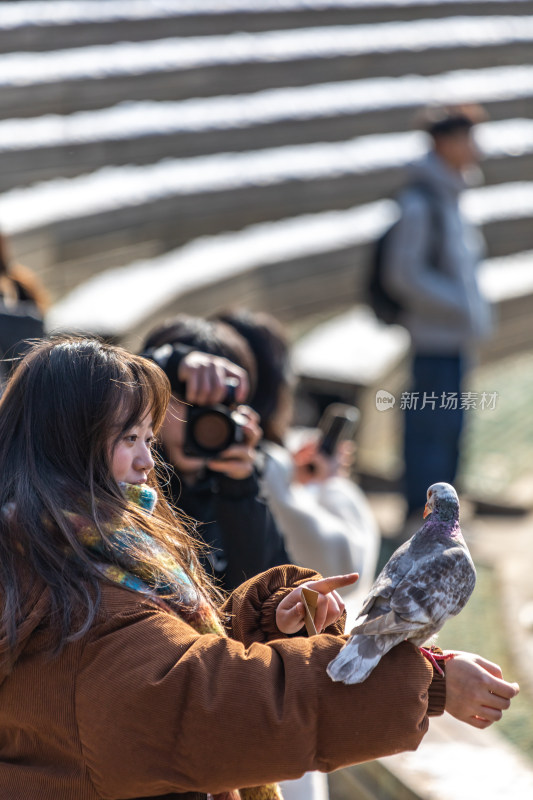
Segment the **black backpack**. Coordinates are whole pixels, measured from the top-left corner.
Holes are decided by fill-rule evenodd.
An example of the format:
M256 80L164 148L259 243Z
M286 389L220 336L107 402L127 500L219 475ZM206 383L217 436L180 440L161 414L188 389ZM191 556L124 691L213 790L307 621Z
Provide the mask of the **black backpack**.
M397 324L403 309L402 305L388 293L383 283L384 261L385 249L391 234L396 228L400 221L399 219L385 231L376 241L372 252L368 286L367 291L367 301L379 320L389 325ZM432 237L431 238L431 250L429 256L429 263L437 269L438 265L442 223L437 201L434 193L428 185L423 183L414 183L405 188L421 193L428 204L430 211Z

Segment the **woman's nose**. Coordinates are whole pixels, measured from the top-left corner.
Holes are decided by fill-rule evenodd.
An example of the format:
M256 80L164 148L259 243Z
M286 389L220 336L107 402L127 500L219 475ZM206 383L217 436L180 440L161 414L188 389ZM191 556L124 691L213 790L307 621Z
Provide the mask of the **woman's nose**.
M148 472L152 470L155 464L150 447L143 443L140 450L137 455L135 463L135 467L140 470Z

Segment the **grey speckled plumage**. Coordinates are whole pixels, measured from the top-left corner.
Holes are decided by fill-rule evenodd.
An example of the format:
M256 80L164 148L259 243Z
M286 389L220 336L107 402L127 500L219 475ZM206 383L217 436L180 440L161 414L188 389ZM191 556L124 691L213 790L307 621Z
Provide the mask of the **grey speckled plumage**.
M326 670L333 680L351 684L363 682L376 666L383 655L402 640L410 640L416 645L423 645L442 628L447 619L459 613L466 604L475 586L476 574L474 565L459 526L459 501L454 488L448 483L436 483L429 487L425 515L429 513L429 518L415 534L395 551L377 578L363 605L347 643Z

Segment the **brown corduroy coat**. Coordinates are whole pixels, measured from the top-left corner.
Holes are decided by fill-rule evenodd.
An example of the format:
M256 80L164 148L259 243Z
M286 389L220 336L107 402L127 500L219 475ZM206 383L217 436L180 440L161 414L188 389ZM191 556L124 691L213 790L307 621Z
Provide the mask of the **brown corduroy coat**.
M309 770L329 770L418 746L428 726L428 715L443 712L446 685L412 644L404 643L387 654L366 682L353 687L331 682L325 668L344 643L339 625L316 637L283 637L275 627L275 610L282 597L297 584L318 576L310 571L288 566L275 568L243 584L226 602L229 638L198 634L185 622L127 589L104 585L98 617L90 632L54 657L44 654L50 643L47 593L32 587L13 670L0 672L0 797L12 800L110 800L118 798L203 798L205 794L297 777ZM0 642L0 659L5 653L5 642Z

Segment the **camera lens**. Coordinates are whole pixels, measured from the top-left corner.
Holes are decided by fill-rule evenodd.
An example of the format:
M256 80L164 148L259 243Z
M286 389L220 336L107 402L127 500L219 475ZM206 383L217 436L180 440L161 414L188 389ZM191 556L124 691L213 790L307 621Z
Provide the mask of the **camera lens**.
M235 427L231 417L214 409L210 408L196 414L193 420L189 420L190 430L190 438L194 443L197 450L202 451L207 454L214 454L222 451L233 443Z

